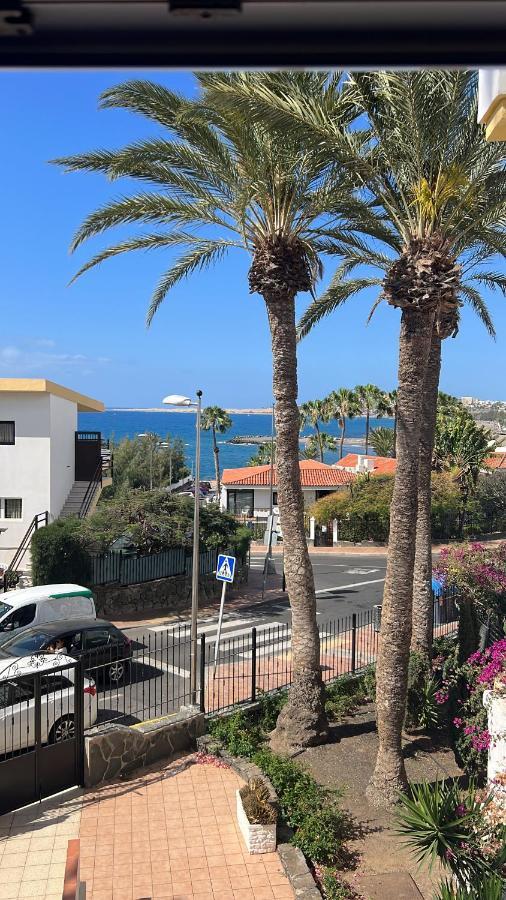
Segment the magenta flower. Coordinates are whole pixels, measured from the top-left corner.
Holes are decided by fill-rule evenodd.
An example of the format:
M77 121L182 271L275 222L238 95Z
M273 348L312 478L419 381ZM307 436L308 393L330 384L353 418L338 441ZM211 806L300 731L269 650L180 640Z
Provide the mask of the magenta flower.
M460 728L461 727L463 723L463 719L459 717L455 717L453 720L453 724L458 728Z
M462 804L458 804L455 810L455 814L459 817L466 815L467 811L467 809L464 804L460 803Z

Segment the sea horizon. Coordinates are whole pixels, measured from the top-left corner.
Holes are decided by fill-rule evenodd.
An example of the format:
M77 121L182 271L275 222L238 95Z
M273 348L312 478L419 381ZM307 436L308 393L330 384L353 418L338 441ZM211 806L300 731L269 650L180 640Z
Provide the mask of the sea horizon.
M109 440L113 445L125 438L133 438L140 434L154 433L162 440L169 436L183 441L188 468L193 471L195 452L195 409L122 408L110 407L102 413L79 413L79 429L100 432L105 440ZM232 426L228 432L218 437L220 468L238 468L248 465L250 458L258 451L258 445L245 443L235 444L227 443L232 437L271 436L272 416L271 411L258 413L249 411L231 412ZM356 417L346 423L346 437L343 452L364 452L363 440L365 436L365 417ZM215 477L211 431L201 431L201 477L206 481ZM323 424L322 429L338 439L341 432L336 421ZM371 429L382 425L392 428L392 420L371 418ZM323 460L330 465L339 459L339 452L327 452ZM313 434L312 428L303 428L301 438ZM181 416L181 412L194 414Z

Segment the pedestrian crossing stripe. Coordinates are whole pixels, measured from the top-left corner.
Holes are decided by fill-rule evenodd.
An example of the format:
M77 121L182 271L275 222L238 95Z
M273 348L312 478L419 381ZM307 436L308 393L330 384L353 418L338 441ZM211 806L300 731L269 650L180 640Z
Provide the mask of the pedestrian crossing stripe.
M222 554L218 555L216 579L225 582L232 583L234 578L236 559L235 557Z

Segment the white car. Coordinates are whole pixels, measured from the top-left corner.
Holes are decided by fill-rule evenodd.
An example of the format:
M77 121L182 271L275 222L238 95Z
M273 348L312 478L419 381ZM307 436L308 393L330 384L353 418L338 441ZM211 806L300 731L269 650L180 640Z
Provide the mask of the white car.
M21 658L5 657L0 660L0 756L35 746L35 721L34 672L41 673L41 743L52 743L72 739L75 733L74 722L74 698L75 660L67 655L50 653ZM84 677L84 728L90 728L97 720L97 693L94 680ZM71 668L61 668L67 664Z

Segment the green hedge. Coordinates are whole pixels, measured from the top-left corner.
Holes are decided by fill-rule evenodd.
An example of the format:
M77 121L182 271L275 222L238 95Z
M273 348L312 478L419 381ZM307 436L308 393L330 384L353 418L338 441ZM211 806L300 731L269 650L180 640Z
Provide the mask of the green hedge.
M71 517L58 520L51 524L36 531L31 542L32 576L34 585L71 582L86 586L91 582L91 561L83 537L80 521Z

